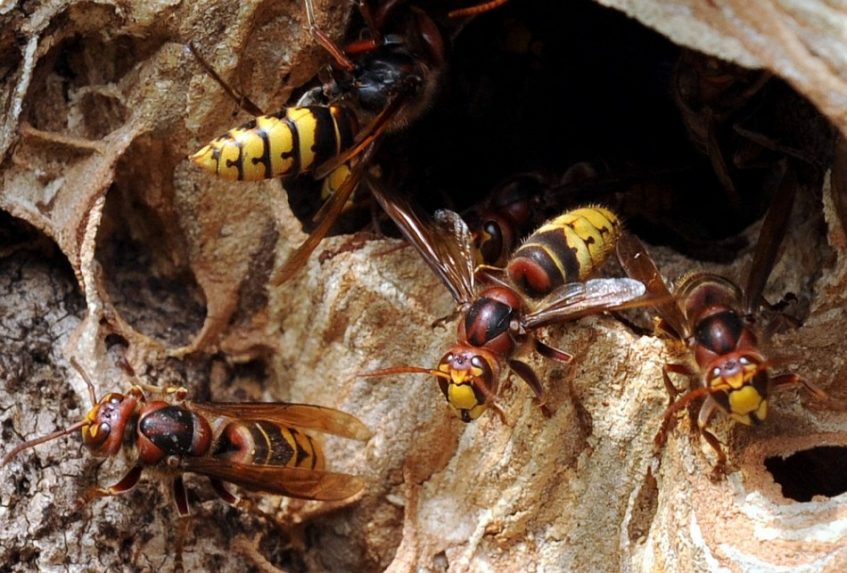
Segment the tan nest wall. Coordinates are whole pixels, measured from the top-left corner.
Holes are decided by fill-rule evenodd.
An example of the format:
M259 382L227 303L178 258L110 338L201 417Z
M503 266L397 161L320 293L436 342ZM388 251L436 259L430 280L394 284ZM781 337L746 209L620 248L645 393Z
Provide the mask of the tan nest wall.
M334 468L366 476L369 489L348 508L265 498L256 510L227 509L199 480L189 483L199 494L184 556L188 570L243 571L246 560L254 569L331 570L569 571L746 570L807 566L812 571L843 571L846 559L841 498L796 503L783 497L761 460L821 444L846 446L844 414L828 407L808 409L795 391L776 398L770 423L754 430L717 424L737 471L720 484L709 481L710 455L682 420L656 470L651 443L666 401L660 371L674 350L660 339L636 336L609 316L546 330L543 337L577 355L572 368L532 359L552 396L553 418L543 419L524 385L515 382L503 395L509 426L490 415L469 426L453 418L431 380L414 376L364 381L355 373L405 363L433 365L454 337L454 325L431 326L453 309L449 295L411 249L394 240L327 239L301 276L268 293L263 286L271 271L303 236L287 208L278 182L238 186L207 177L187 165L186 153L243 119L184 47L190 39L225 78L270 110L285 104L292 89L313 77L326 57L307 34L301 6L295 2L106 3L41 2L0 6L0 64L3 96L1 208L55 241L62 255L50 257L43 245L21 244L4 252L0 408L6 447L78 420L88 408L85 386L66 364L75 355L98 382L97 395L129 385L108 355L118 335L136 369L159 383L178 381L206 398L308 401L341 408L359 415L376 433L367 446L332 441L329 455ZM178 525L164 490L151 478L130 494L74 510L74 499L89 485L113 480L122 463L99 465L69 439L26 453L0 472L0 570L170 570ZM810 98L843 132L845 128L845 15L826 3L764 3L754 15L736 2L692 3L629 2L613 4L679 42L744 64L769 68ZM844 231L837 213L845 186L837 171L820 204L796 212L772 294L806 288L806 263L819 271L810 316L802 327L773 341L774 351L837 398L844 398ZM120 263L108 238L120 236L140 246L137 269ZM340 35L348 16L347 3L318 12L329 34ZM658 259L670 277L691 269L693 262L659 249ZM709 268L738 279L749 252L732 266ZM826 216L825 234L805 224L811 211ZM247 371L260 358L270 366L257 377Z

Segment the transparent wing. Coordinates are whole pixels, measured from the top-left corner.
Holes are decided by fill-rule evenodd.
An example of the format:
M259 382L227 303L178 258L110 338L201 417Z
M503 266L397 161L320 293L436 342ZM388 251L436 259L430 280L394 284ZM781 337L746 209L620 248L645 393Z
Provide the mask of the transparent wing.
M642 282L626 278L616 279L595 279L580 283L570 283L563 285L542 300L536 310L525 315L522 322L523 326L528 329L533 329L553 323L571 320L605 311L626 308L651 303L637 300L647 292Z
M327 176L340 166L363 154L390 126L392 121L403 108L407 102L407 97L397 96L366 126L358 132L353 145L339 154L327 160L315 169L314 175L316 179L321 179Z
M284 264L273 275L270 283L277 287L296 274L298 270L304 266L312 253L321 241L329 232L343 210L349 198L358 186L373 150L369 148L364 153L359 162L354 165L350 173L339 189L335 192L319 210L320 222L299 247L290 253Z
M459 215L451 211L438 211L434 221L422 219L406 200L387 193L374 185L372 192L377 201L400 229L404 236L416 249L437 276L441 279L456 301L463 304L471 301L475 298L474 285L474 261L470 231Z
M680 339L688 336L687 321L675 298L670 291L661 274L644 246L638 238L628 232L624 232L616 245L618 260L628 276L641 282L645 285L649 297L653 301L652 305L660 316Z

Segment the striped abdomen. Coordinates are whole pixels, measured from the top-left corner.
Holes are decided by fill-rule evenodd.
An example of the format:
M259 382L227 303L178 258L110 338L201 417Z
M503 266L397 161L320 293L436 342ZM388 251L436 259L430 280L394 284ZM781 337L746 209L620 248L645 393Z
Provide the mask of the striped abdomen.
M262 116L217 138L190 157L197 165L226 179L255 181L277 177L289 177L308 172L352 146L358 127L354 114L340 105L289 107L275 114Z
M613 250L621 231L621 225L616 215L606 208L598 207L586 207L569 211L545 223L518 248L509 261L507 268L509 276L516 286L531 297L544 296L562 284L584 280L598 269Z
M319 441L308 435L294 428L283 427L269 422L261 421L257 422L231 422L224 427L211 455L223 458L236 463L258 465L275 465L322 470L325 466L325 461Z

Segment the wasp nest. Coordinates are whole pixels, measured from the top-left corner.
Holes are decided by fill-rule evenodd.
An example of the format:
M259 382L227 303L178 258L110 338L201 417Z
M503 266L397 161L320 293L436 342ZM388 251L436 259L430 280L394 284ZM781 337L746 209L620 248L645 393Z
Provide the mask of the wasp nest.
M322 404L354 413L375 431L368 444L328 443L332 469L363 476L368 486L358 500L327 504L248 494L252 505L234 509L216 500L205 482L188 478L195 513L184 537L183 562L189 570L656 571L798 569L830 572L847 568L844 505L847 421L839 406L845 397L845 218L847 154L838 134L847 132L847 12L823 1L750 4L741 0L559 2L516 0L449 28L450 51L440 92L421 119L393 135L397 151L380 158L380 167L401 173L414 201L426 207L466 208L507 176L536 169L561 175L577 164L603 167L610 179L576 178L577 201L617 204L631 228L649 242L666 277L704 268L743 284L773 187L786 162L797 167L795 208L765 295L773 302L793 292L800 321L770 340L773 370L801 372L832 398L818 405L795 390L775 395L767 424L751 429L718 420L713 429L729 453L732 472L720 482L708 479L714 458L682 412L663 453L654 456L653 440L667 402L661 366L684 358L672 343L649 335L642 317L599 316L543 330L541 338L576 355L572 366L529 357L550 397L551 417L542 416L527 385L515 381L500 396L508 424L489 414L468 426L453 417L431 377L411 375L364 379L364 371L406 364L433 367L455 338L454 301L414 250L399 239L362 232L327 237L301 271L277 288L267 284L288 253L306 237L278 180L232 184L190 166L187 155L248 117L187 49L189 43L229 85L267 111L279 110L313 82L331 59L309 32L302 2L68 2L48 0L0 6L0 179L0 382L3 449L77 422L89 408L87 388L67 362L74 356L95 381L97 395L126 389L132 381L118 365L125 359L147 383L185 386L199 401L280 400ZM74 439L62 439L21 454L0 472L0 570L171 570L182 525L154 475L128 494L76 507L77 497L94 483L112 483L130 460L93 461ZM364 27L345 2L317 1L316 19L327 36L343 44ZM434 13L470 2L418 3ZM699 92L705 73L716 93Z

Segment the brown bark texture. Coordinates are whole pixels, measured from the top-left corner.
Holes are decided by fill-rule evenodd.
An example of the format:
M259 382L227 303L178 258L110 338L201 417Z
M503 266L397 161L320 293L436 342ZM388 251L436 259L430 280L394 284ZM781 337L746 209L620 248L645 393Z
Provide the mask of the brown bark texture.
M185 386L197 400L283 400L332 406L359 416L375 433L368 443L329 438L326 452L331 469L363 476L368 486L355 500L323 503L244 493L249 502L233 508L218 500L203 479L186 480L194 501L181 552L185 570L244 571L842 571L847 569L847 508L843 495L798 502L786 496L763 461L822 446L847 447L845 332L847 272L843 201L847 193L847 148L838 143L821 189L801 189L779 260L764 294L770 301L794 292L810 306L802 325L775 336L766 344L775 370L800 372L826 391L832 400L818 404L796 389L775 396L767 423L755 429L732 424L721 414L713 427L730 455L731 472L717 483L709 478L714 458L689 416L681 415L663 452L654 455L653 441L667 402L661 366L687 359L682 345L643 333L607 314L544 329L541 338L576 355L571 366L529 356L549 395L552 417L543 417L528 387L517 379L500 396L508 423L489 413L470 425L455 419L430 376L410 375L365 379L357 373L404 364L434 366L455 337L454 307L451 296L414 250L399 239L341 235L325 239L301 272L278 288L268 288L268 278L305 235L290 210L279 181L237 184L215 178L191 166L186 155L248 118L199 65L186 46L190 40L223 78L266 110L278 110L327 63L327 55L309 34L300 1L45 1L0 3L0 210L0 421L4 454L20 442L73 424L90 409L87 386L68 363L73 356L95 381L97 395L127 389L133 381L118 365L123 356L145 383ZM0 571L171 571L182 527L163 481L150 470L130 493L77 506L83 491L119 479L131 459L95 460L73 435L24 452L0 470ZM603 2L640 20L675 42L780 76L813 103L842 133L847 133L847 8L831 2L764 2L754 15L742 0L676 1ZM650 249L667 277L703 268L742 282L753 251L748 246L725 264L694 262L669 248ZM319 23L330 37L341 39L350 17L350 3L317 1ZM835 462L807 469L823 481L839 469ZM742 236L753 245L761 225L755 223Z

